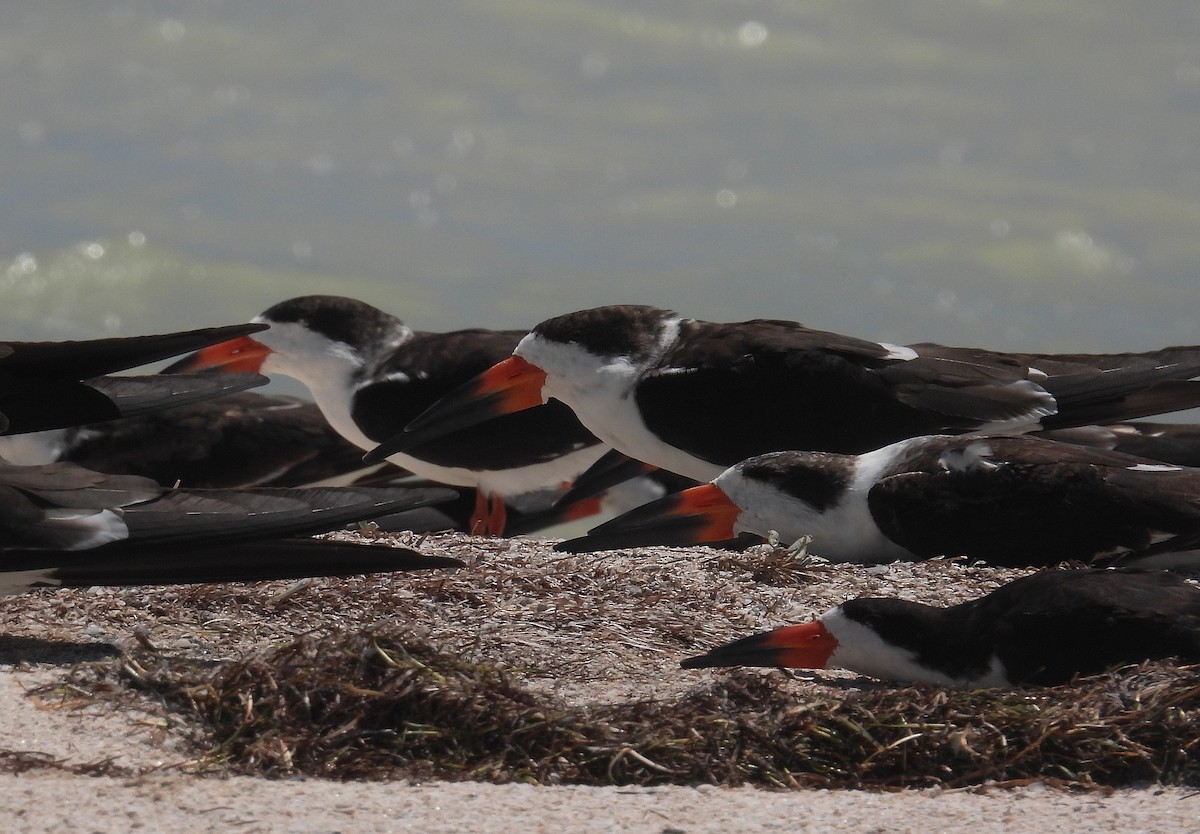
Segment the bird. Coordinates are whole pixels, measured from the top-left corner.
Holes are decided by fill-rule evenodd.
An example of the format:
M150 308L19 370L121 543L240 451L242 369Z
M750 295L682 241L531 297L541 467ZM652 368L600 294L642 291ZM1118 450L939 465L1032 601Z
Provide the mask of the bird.
M684 669L737 666L776 666L811 669L844 669L884 680L973 688L1049 686L1065 683L1075 676L1095 674L1117 666L1173 657L1188 663L1200 662L1200 588L1168 571L1044 570L1016 579L979 598L943 608L895 598L861 598L845 602L811 621L745 637L681 662Z
M373 461L455 429L554 398L568 404L592 433L625 456L703 482L753 454L790 449L859 454L905 438L931 434L1012 433L1122 420L1196 406L1200 401L1200 347L1167 348L1154 352L1098 355L1006 353L925 343L901 346L811 329L793 321L770 320L718 323L685 318L672 311L643 305L614 305L571 313L543 321L521 340L510 357L450 394L365 458Z
M296 397L243 391L143 414L79 426L0 437L0 456L11 463L27 465L66 461L109 475L127 474L148 477L162 486L206 489L269 486L389 486L426 487L435 485L388 462L364 467L361 450L332 429L314 402ZM424 532L438 530L470 531L475 499L474 489L461 488L455 498L370 519L378 529ZM556 524L615 509L611 499L591 499L551 508L548 496L533 494L519 497L515 506L507 506L506 534L529 535ZM620 493L628 494L635 480L619 486ZM638 494L658 498L668 490L660 489L652 496L644 490ZM635 505L627 502L620 509Z
M512 353L525 331L472 329L441 333L415 331L396 317L357 299L317 294L289 299L274 305L253 320L269 329L202 350L172 365L168 371L197 371L204 368L286 375L305 383L328 422L345 438L366 451L374 448L445 394ZM566 405L531 403L529 412L510 415L441 438L388 459L416 474L440 483L476 488L477 500L472 519L473 532L503 533L507 498L569 482L605 452L605 447L582 426Z
M388 463L366 467L361 463L362 451L333 430L313 402L296 397L243 391L134 416L0 438L0 456L14 464L38 464L66 461L109 474L141 475L162 485L195 488L242 488L262 486L350 485L381 485L409 474Z
M0 342L0 434L7 435L54 429L148 413L264 384L269 380L259 375L242 373L222 380L209 375L170 376L152 375L117 377L110 374L171 357L264 329L261 324L245 324L162 334L61 342Z
M404 548L303 538L361 519L435 503L454 494L446 489L324 488L262 488L246 490L166 489L146 477L100 473L66 462L26 466L0 461L0 594L20 593L31 588L241 581L462 566L457 560L426 556Z
M1137 421L1098 425L1090 425L1038 432L1039 437L1069 443L1106 449L1162 462L1194 467L1200 465L1200 424ZM574 481L568 490L556 499L556 504L562 506L587 499L632 477L644 477L651 473L663 473L658 467L628 458L615 450L611 449ZM696 486L695 481L685 486Z
M811 535L813 552L833 562L876 563L956 555L1001 566L1037 566L1073 561L1181 568L1196 564L1200 542L1200 470L1030 436L933 436L906 439L863 455L786 451L754 456L732 466L710 482L646 504L589 531L586 536L555 545L560 551L581 552L654 544L691 544L726 539L738 532L772 535L785 545Z
M303 538L379 514L424 506L454 497L450 490L344 488L182 489L165 487L143 476L105 473L67 462L23 465L0 459L0 593L17 593L37 587L235 581L461 566L458 560L425 557L407 549ZM0 342L0 433L28 438L31 431L61 439L77 423L103 419L92 430L114 433L113 422L144 420L170 409L202 410L204 400L267 382L258 374L113 377L108 374L263 330L265 325L255 323L175 333L67 342Z

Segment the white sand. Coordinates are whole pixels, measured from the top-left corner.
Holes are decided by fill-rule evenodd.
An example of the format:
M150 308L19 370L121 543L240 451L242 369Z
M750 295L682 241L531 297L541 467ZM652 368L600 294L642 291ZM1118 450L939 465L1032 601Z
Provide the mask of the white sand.
M450 579L415 576L320 582L296 588L283 583L226 588L43 592L3 601L0 648L0 755L41 753L68 766L111 762L132 776L98 778L38 765L18 775L0 775L0 803L6 832L234 831L239 832L562 832L567 831L704 832L778 831L913 832L1190 831L1200 827L1200 794L1156 787L1113 792L1074 793L1038 786L980 792L935 790L888 793L727 789L710 786L653 788L500 786L481 783L341 783L310 779L272 780L195 774L189 764L194 752L149 701L144 711L74 700L67 689L39 698L26 694L34 686L63 680L70 661L90 658L89 645L132 645L134 628L164 652L205 657L233 656L306 631L356 627L386 618L416 618L448 647L470 645L479 658L527 670L527 682L579 702L682 692L711 672L680 672L676 661L692 649L826 607L830 600L870 590L932 599L975 594L1013 575L949 565L899 566L881 573L833 569L790 585L761 584L717 555L668 551L624 557L561 557L535 545L512 545L454 537L422 541L422 549L479 559ZM679 648L679 616L698 618L697 609L720 614L720 622L697 621L694 646ZM697 594L696 584L725 586L711 600L680 601L680 593ZM662 608L668 585L676 590L675 608ZM579 602L582 581L592 595ZM821 685L785 681L780 686Z
M1038 787L978 795L932 791L880 794L854 792L767 792L750 789L541 787L468 783L418 785L334 783L313 781L271 782L246 778L215 780L173 775L153 775L125 780L81 777L69 778L41 773L0 779L0 806L11 834L71 831L122 834L133 830L185 832L354 832L358 834L404 831L445 834L601 832L645 832L654 834L759 831L924 834L971 831L981 834L996 832L1184 832L1196 830L1200 800L1178 791L1121 791L1111 796L1075 795Z

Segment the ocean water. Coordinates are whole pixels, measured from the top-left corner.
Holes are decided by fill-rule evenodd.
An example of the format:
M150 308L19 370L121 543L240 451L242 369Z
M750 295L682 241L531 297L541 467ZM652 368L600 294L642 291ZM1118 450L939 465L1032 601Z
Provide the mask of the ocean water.
M869 338L1036 350L1121 350L1200 341L1200 9L1195 0L1134 4L1105 0L867 0L863 2L547 0L505 2L360 0L318 6L225 0L88 3L29 1L6 4L0 23L0 325L5 338L78 338L242 321L282 298L315 291L356 295L396 313L420 329L526 326L561 312L610 303L650 303L709 319L785 318Z

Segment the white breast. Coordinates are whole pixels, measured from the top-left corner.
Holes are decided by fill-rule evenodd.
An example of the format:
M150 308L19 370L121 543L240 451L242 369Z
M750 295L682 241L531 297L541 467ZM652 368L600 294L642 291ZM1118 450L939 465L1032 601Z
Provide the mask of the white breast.
M956 678L919 664L911 651L886 642L873 630L845 616L840 605L820 617L826 628L840 643L827 662L827 668L843 668L885 680L900 681L918 681L951 686L1004 687L1010 685L1002 663L993 655L986 671L976 678Z

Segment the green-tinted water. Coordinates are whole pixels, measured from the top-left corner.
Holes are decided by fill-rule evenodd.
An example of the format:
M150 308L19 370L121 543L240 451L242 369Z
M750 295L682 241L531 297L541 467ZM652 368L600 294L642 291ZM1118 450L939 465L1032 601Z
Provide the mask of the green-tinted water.
M1134 4L1105 0L795 2L532 0L509 2L357 0L335 4L148 0L115 5L50 2L9 3L0 14L0 267L0 323L9 339L132 333L244 319L280 298L318 290L358 295L429 329L530 324L563 311L625 300L655 303L706 318L784 317L868 337L1038 349L1121 349L1200 340L1200 4L1187 0Z

